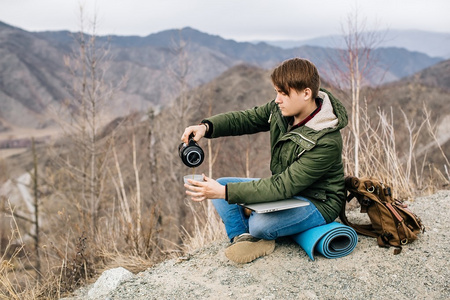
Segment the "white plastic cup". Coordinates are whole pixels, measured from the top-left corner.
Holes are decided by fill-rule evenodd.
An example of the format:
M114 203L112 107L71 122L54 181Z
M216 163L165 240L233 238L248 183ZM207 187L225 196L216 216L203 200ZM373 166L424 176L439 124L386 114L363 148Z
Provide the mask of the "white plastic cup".
M186 180L189 179L196 181L203 181L203 175L199 174L189 174L191 175L186 175L183 177L184 181L185 184L189 184L190 186L190 183Z

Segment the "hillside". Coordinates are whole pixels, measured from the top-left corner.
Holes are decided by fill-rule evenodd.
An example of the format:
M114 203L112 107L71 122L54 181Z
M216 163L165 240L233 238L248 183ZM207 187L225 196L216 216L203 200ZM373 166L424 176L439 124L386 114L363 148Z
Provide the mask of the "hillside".
M446 91L450 90L450 60L446 60L436 64L402 80L401 82L411 82L417 84L422 83L420 84L426 85L430 87L434 87Z
M394 116L392 121L396 131L397 143L401 146L397 149L406 155L407 151L406 140L410 137L405 126L405 119L401 111L405 113L409 123L417 129L425 119L425 110L428 112L430 124L435 132L438 141L447 157L450 152L450 79L449 74L450 64L450 60L446 60L402 80L384 85L379 88L368 91L368 99L372 99L370 106L374 108L380 107L389 114L392 107ZM416 154L418 158L426 157L425 161L428 163L434 163L439 169L444 170L443 166L446 162L443 160L442 153L437 149L437 145L435 140L431 138L430 133L425 125L417 138L418 150Z
M410 208L420 216L428 230L416 241L403 247L403 252L394 257L393 250L378 247L375 239L359 235L356 249L347 256L335 259L327 259L317 254L313 262L299 246L289 240L278 240L274 253L245 265L239 265L227 260L223 252L228 243L223 239L181 257L165 261L140 273L134 275L130 273L120 281L117 268L110 270L110 275L101 277L94 285L84 287L65 300L98 299L253 299L375 299L381 298L400 299L428 299L443 300L449 298L448 279L450 275L449 253L447 250L450 245L447 232L450 228L446 211L450 210L450 192L442 191L434 195L417 199L409 204ZM358 210L354 215L360 215Z
M68 95L65 89L69 79L67 72L63 65L63 53L49 42L38 38L34 34L0 23L0 119L3 124L3 131L11 125L36 128L47 126L47 119L45 115L46 108L54 102L63 100Z
M227 40L220 37L203 33L191 28L184 28L180 30L167 30L144 37L130 36L98 37L97 44L108 53L104 63L105 85L118 86L125 77L126 82L109 100L105 112L109 115L109 119L135 111L145 111L151 107L162 107L168 105L179 95L180 83L175 75L186 72L185 80L189 89L208 82L233 66L244 63L267 69L271 68L283 60L296 56L308 58L318 65L319 69L327 69L329 59L337 61L338 53L336 49L307 46L290 49L284 49L263 43L256 44ZM53 124L56 113L71 95L74 80L66 65L67 59L80 50L76 40L78 34L65 31L57 32L27 32L0 22L0 131L10 131L18 127L44 128ZM379 50L381 73L385 74L385 80L393 81L416 72L441 60L423 54L410 52L403 49L387 48ZM185 71L181 69L189 66Z

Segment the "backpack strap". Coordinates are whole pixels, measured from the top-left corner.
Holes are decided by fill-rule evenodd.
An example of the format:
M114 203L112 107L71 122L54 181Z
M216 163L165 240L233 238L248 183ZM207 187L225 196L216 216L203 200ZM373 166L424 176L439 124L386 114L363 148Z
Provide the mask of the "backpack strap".
M350 192L347 197L343 202L342 208L339 215L340 219L344 224L353 228L358 233L369 236L377 238L378 236L374 231L372 226L371 224L363 225L359 225L351 223L348 219L346 215L346 206L347 202L350 202L355 196L354 194ZM347 189L346 192L347 194Z
M364 224L358 225L350 222L346 215L346 204L356 197L351 191L343 202L342 208L339 215L340 219L344 224L353 228L357 233L376 238L377 239L377 243L380 247L384 247L388 248L392 246L389 243L389 236L383 235L378 235L374 230L371 224L362 225ZM394 246L394 255L400 254L402 250L402 246Z

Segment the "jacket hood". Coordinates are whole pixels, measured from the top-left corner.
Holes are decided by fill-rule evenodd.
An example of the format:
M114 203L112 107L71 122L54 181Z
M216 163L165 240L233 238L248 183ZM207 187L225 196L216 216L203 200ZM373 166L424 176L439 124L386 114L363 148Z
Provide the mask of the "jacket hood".
M324 89L321 89L319 92L318 97L322 99L323 101L321 110L308 122L304 125L316 131L320 131L327 128L334 129L340 129L346 126L348 122L348 119L346 111L342 104L330 93Z

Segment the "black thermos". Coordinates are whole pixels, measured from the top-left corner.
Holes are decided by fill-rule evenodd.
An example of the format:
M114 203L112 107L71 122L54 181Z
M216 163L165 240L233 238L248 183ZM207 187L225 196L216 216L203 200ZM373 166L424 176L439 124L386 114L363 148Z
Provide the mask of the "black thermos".
M188 144L184 143L180 144L178 149L179 151L179 155L185 165L192 168L201 165L204 159L204 153L201 147L194 141L193 136L192 134L189 138Z

